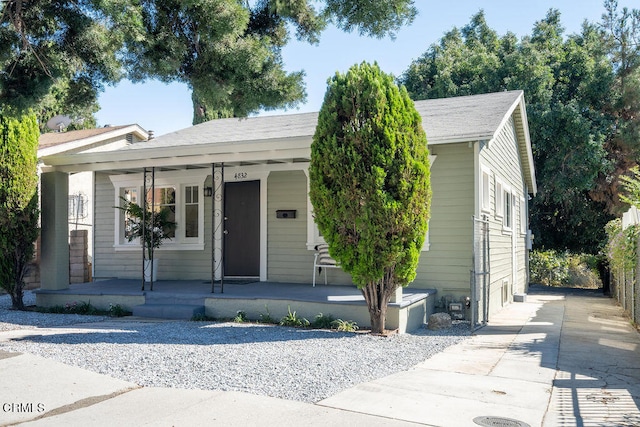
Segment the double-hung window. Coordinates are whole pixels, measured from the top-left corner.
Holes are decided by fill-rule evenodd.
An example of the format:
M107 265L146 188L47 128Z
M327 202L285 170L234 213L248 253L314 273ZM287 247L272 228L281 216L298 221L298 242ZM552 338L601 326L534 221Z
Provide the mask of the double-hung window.
M88 201L86 195L82 193L76 193L68 196L68 217L70 221L76 221L87 217L87 205Z
M505 189L503 198L504 202L503 219L503 228L506 230L511 230L513 226L513 198L509 190Z
M495 178L495 217L502 222L502 229L506 232L511 232L514 226L515 214L517 207L516 197L513 193L511 188L498 178Z
M133 234L133 228L136 220L128 212L116 212L118 219L121 219L122 226L117 230L118 240L121 243L129 242L130 238ZM121 205L121 200L123 199L131 203L139 204L139 196L138 198L139 191L137 187L126 187L117 192L122 199L119 200L117 206Z
M177 222L176 207L176 187L172 186L160 187L156 186L152 192L151 189L147 189L146 200L147 204L156 214L162 211L166 211L166 220L172 222ZM175 239L177 230L173 229L165 234L171 239Z
M184 206L185 228L184 226L185 234L185 238L197 238L201 235L199 228L199 208L201 204L199 196L200 192L198 186L192 185L184 186Z

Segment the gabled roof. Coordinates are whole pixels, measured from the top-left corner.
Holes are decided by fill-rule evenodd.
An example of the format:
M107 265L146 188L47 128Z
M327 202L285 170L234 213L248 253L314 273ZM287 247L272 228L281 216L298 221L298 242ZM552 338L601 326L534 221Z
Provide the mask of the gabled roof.
M505 116L510 116L523 91L510 91L495 93L416 101L415 105L423 120L423 127L427 135L428 144L432 145L437 144L463 142L492 139L497 133L504 123Z
M75 152L80 151L85 147L104 141L131 133L135 134L138 139L146 140L149 134L137 124L129 124L131 125L112 126L108 126L100 128L85 129L61 132L52 132L41 134L39 138L38 156L47 156L67 152Z
M303 162L309 160L311 143L318 118L318 112L286 115L214 120L161 136L150 141L131 145L108 153L93 153L50 156L43 159L45 164L62 171L93 170L134 170L146 166L167 167L206 166L212 163L249 164L273 162ZM422 118L429 145L492 140L513 115L526 182L532 192L536 192L535 175L523 91L509 91L488 94L416 101L415 105Z
M174 132L162 135L152 140L147 144L138 144L128 147L127 150L168 147L181 147L205 144L238 143L260 141L277 141L291 138L312 137L314 133L318 118L318 112L309 113L265 116L242 118L233 118L213 120Z

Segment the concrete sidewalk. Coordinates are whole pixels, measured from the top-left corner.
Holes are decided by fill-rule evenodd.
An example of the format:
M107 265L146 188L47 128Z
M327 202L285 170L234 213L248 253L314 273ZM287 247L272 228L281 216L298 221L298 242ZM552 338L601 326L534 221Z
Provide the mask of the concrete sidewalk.
M483 425L516 426L640 426L640 337L612 300L590 291L541 290L533 287L525 302L507 306L471 338L440 353L411 369L348 389L315 405L241 393L157 388L140 388L134 384L68 366L33 355L0 353L0 425L130 425L179 426L196 424L234 426L259 425L358 426L419 425L442 426L478 426L474 419L485 416Z

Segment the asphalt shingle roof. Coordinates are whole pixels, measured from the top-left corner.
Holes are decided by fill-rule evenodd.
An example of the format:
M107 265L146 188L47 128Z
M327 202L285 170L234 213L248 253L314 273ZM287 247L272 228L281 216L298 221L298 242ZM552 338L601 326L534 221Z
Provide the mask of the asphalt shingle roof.
M518 90L488 94L416 101L415 105L423 120L423 126L429 143L439 143L451 140L473 140L490 138L499 127L507 112L514 104L522 92ZM238 143L252 141L312 137L318 120L318 112L308 113L253 117L239 119L235 118L214 120L161 136L152 140L148 143L142 143L129 146L122 150L130 150L218 143Z
M491 138L500 126L506 115L522 93L522 91L509 91L496 93L417 101L415 105L423 120L423 126L429 143L434 143L452 140L469 141L480 139Z
M280 161L303 161L309 158L311 141L317 123L318 112L286 115L214 120L161 136L146 142L139 142L108 153L84 153L43 156L44 163L61 171L74 172L85 170L119 170L134 171L142 167L181 167L219 162L234 163ZM522 90L479 95L417 101L415 105L423 120L423 127L430 145L490 140L501 130L508 119L514 117L523 170L531 190L535 193L535 175Z

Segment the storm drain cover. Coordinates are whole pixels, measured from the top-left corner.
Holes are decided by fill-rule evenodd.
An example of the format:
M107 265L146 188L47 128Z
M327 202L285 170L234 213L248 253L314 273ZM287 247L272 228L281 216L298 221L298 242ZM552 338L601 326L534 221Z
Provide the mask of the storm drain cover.
M530 425L524 422L513 419L501 417L489 416L480 416L473 419L474 423L486 427L530 427Z

